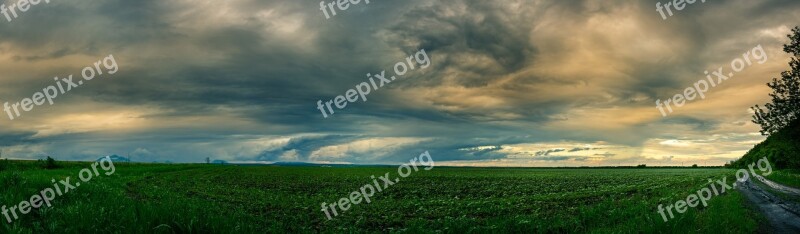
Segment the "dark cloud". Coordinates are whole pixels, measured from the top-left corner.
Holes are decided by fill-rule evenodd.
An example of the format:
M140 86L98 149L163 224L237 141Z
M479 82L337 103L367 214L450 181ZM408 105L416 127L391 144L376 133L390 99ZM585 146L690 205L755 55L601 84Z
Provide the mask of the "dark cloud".
M603 149L601 148L595 148L585 147L581 148L579 147L575 147L577 148L573 148L568 151L568 152L572 152L585 151L597 149Z
M116 57L121 71L108 78L96 79L57 99L55 106L41 106L16 121L2 120L8 127L0 132L4 152L28 159L49 153L70 159L96 159L98 155L117 154L147 161L201 161L206 157L243 161L312 160L315 156L350 163L399 162L428 149L439 161L474 161L504 159L519 152L507 145L553 142L575 142L562 149L546 148L531 150L538 161L588 160L583 156L550 156L557 152L576 152L601 149L581 146L600 141L637 148L654 139L706 137L708 132L740 134L722 139L730 142L751 140L745 131L732 130L727 126L751 127L738 119L722 119L743 106L726 106L703 113L693 112L668 118L649 118L643 110L652 108L654 100L668 98L702 77L702 71L739 55L742 49L759 43L774 49L782 40L764 35L797 22L799 2L786 0L713 2L692 5L664 22L655 10L655 1L550 1L514 0L499 2L474 0L408 1L377 2L356 6L326 21L315 2L237 0L221 2L114 0L88 3L55 2L36 6L12 22L0 22L0 84L0 100L16 102L53 83L51 77L79 74L82 68L111 53ZM352 103L325 120L316 108L317 100L331 100L367 79L365 74L386 70L420 48L426 50L433 64L371 93L367 102ZM386 147L363 150L355 143L375 141ZM738 84L713 90L719 95L734 93L724 91L747 86ZM349 146L348 151L319 153L330 146ZM608 148L605 158L623 155Z
M588 157L576 156L548 156L544 157L538 157L532 160L539 161L567 161L571 160L578 161L585 161L589 158Z
M535 153L535 156L547 156L552 153L559 152L563 152L566 150L564 149L548 149L550 150L539 151Z
M617 155L615 154L611 154L613 153L605 152L607 153L599 154L594 154L594 156L598 156L609 157Z

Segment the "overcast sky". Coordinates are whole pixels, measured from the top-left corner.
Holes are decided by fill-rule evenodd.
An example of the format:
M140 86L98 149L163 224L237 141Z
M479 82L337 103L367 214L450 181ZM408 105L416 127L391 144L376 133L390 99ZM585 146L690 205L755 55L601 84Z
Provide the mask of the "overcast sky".
M38 106L14 120L0 114L0 143L3 157L35 159L50 155L62 160L91 160L109 154L130 155L134 161L204 162L205 158L244 162L298 161L340 163L399 163L428 150L438 165L557 166L720 164L738 158L763 139L747 108L768 101L769 88L764 84L788 68L789 57L781 49L791 28L800 24L800 0L748 1L698 1L664 21L652 1L407 0L403 1L371 0L369 6L361 2L327 20L317 1L231 0L129 0L83 1L55 0L48 4L40 3L10 22L0 17L0 102L16 103L55 83L52 77L79 76L82 69L113 53L119 72L89 81L54 99L55 104ZM327 101L367 80L365 74L386 70L422 48L430 55L431 66L413 71L368 96L368 102L355 102L325 119L317 108L317 100ZM691 101L663 118L654 101L671 97L717 69L760 44L769 56L765 64L756 63L706 93L707 99Z

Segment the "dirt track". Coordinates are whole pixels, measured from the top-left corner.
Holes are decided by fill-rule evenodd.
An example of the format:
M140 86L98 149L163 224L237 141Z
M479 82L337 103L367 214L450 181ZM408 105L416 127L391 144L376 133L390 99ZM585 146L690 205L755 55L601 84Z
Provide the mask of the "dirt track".
M751 180L743 182L737 182L737 189L744 194L747 199L766 217L769 222L769 229L761 231L772 233L800 233L800 205L790 201L786 201L763 189L757 185ZM800 190L775 183L760 176L756 175L756 179L765 185L778 192L793 196L800 196Z

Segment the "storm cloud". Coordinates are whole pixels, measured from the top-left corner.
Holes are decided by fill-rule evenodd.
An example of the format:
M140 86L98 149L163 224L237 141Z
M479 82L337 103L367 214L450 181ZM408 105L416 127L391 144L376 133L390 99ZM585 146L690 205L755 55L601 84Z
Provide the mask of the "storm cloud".
M206 157L234 162L264 162L291 161L365 164L402 162L426 150L444 165L509 165L513 166L675 164L683 162L714 166L738 157L761 140L757 126L749 122L748 107L767 101L769 90L764 84L787 68L788 56L780 50L791 28L800 22L800 2L780 0L707 2L690 6L664 21L655 9L655 1L557 1L511 0L507 1L443 0L378 1L354 6L327 20L316 1L211 0L141 1L111 0L86 2L56 1L30 9L12 22L0 22L0 101L14 104L53 83L54 76L80 75L81 69L112 53L119 65L119 72L108 78L95 79L59 98L54 105L39 106L15 120L1 119L0 142L3 157L35 159L50 155L63 160L92 160L107 154L132 155L134 161L203 162ZM690 102L664 119L656 108L655 100L667 99L705 76L703 72L723 65L760 43L769 56L768 62L751 67L707 93L707 99ZM366 80L366 73L391 72L395 63L424 48L431 59L431 67L415 70L370 95L368 101L352 103L325 119L316 108L317 100L330 100Z

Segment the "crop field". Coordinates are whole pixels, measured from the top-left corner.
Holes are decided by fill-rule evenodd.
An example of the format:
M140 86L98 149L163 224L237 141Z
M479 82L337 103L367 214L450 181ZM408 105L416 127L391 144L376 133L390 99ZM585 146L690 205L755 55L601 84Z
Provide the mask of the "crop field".
M381 176L388 172L397 177L396 167L306 167L129 164L117 163L114 175L96 179L53 201L53 206L33 211L10 224L2 222L0 233L77 233L81 230L118 233L169 233L360 232L435 232L454 233L477 232L530 232L537 233L590 232L594 233L629 232L753 232L758 219L746 207L742 196L734 191L713 198L707 207L692 208L666 223L656 211L658 205L673 203L708 183L708 179L733 178L733 169L549 169L467 168L437 167L429 171L417 171L372 197L372 203L353 204L350 209L329 220L321 210L321 202L333 203L364 185L374 183L370 176ZM51 180L77 176L79 170L90 163L71 163L60 169L47 170L15 161L0 173L0 184L4 190L0 198L2 205L14 205L52 184Z

